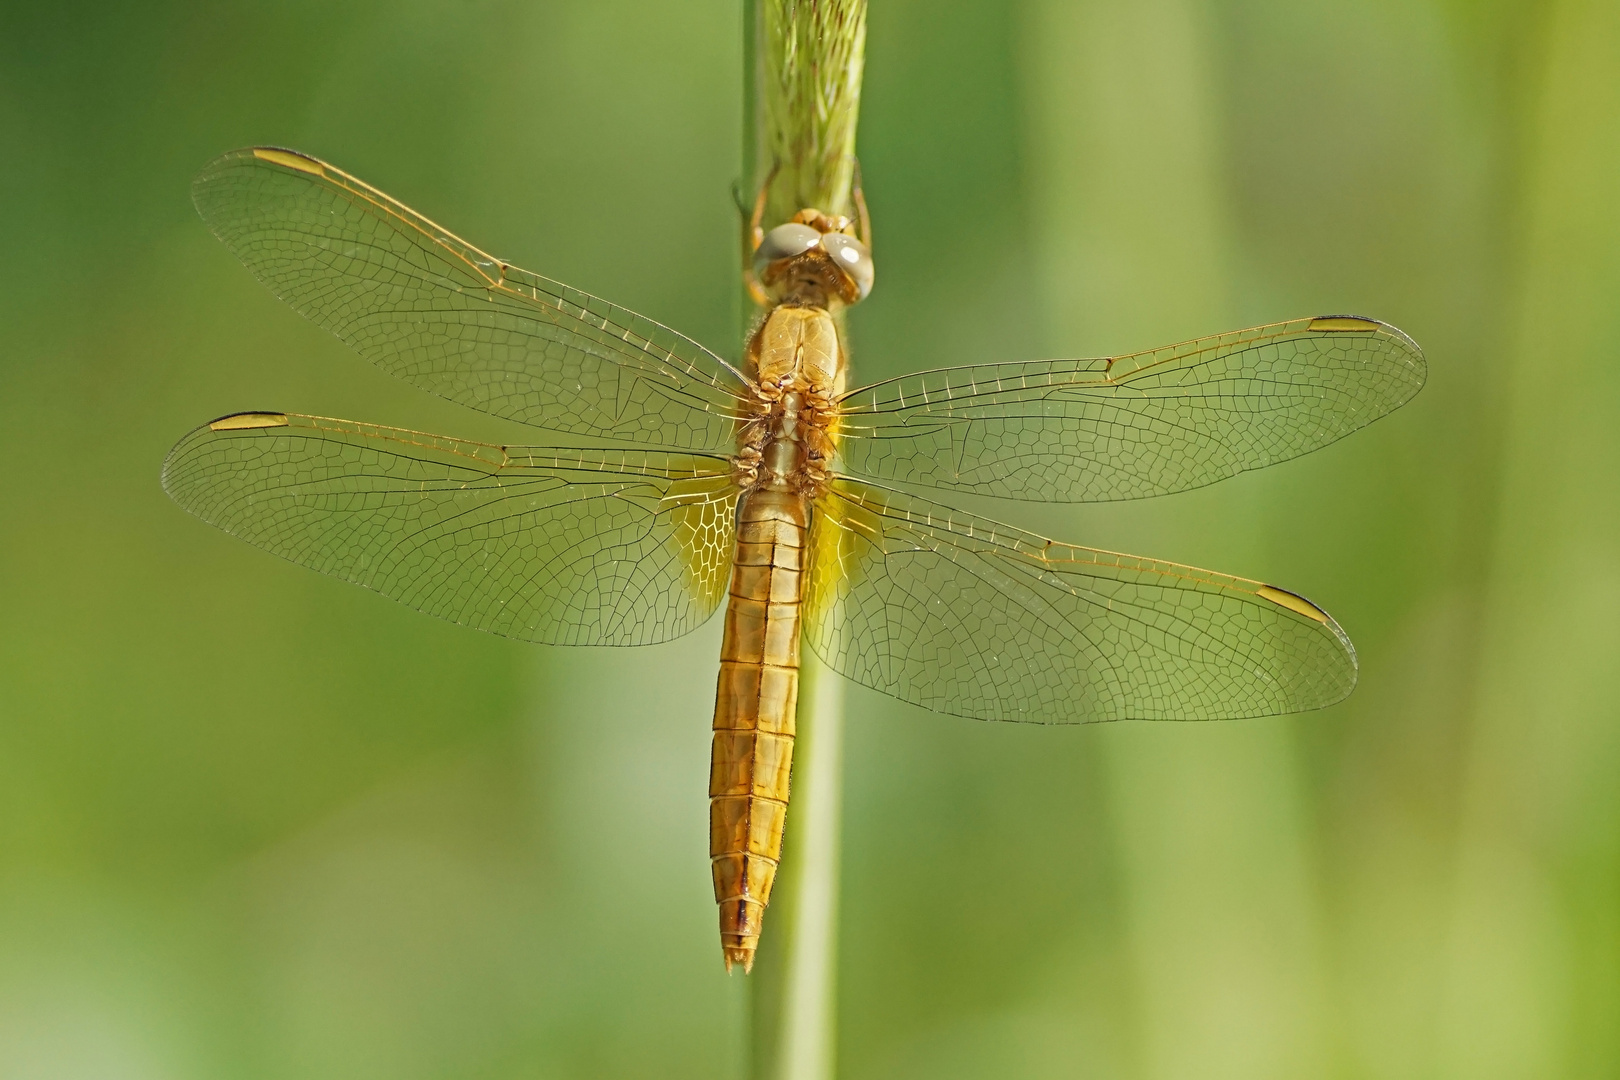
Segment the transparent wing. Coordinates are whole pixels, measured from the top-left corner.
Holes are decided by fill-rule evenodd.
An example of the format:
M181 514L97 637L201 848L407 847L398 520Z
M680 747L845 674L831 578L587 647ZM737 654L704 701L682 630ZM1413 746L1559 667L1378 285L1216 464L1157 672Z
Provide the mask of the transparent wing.
M871 385L843 397L840 452L844 470L886 481L953 488L1006 498L1072 502L1128 499L1187 490L1316 450L1389 413L1414 396L1425 382L1426 365L1418 345L1394 327L1365 318L1341 316L1303 319L1224 334L1133 355L1092 360L1056 360L937 369Z
M278 296L388 372L458 403L539 427L681 450L720 450L730 446L747 380L713 353L651 320L496 259L339 169L295 152L261 148L229 152L206 167L193 184L194 204L215 234Z
M807 641L833 669L862 684L935 711L989 720L1073 723L1126 719L1218 719L1299 712L1344 699L1356 682L1357 662L1351 643L1331 617L1295 594L1256 582L1166 562L1059 543L862 482L839 478L817 502L812 527L812 568L805 608Z
M358 584L432 615L499 635L544 643L633 645L673 639L703 623L725 594L732 551L736 495L726 459L635 451L597 451L495 446L349 421L288 414L252 413L223 418L189 433L170 453L163 468L163 487L183 508L225 531L291 561Z

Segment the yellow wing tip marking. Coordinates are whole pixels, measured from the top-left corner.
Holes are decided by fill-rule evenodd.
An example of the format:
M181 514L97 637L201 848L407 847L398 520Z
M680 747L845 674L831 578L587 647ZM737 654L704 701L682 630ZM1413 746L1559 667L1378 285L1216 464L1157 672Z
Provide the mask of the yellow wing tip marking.
M1324 316L1312 318L1308 330L1316 332L1373 332L1382 329L1382 324L1375 320L1357 316Z
M324 177L325 173L323 164L316 160L293 152L269 148L256 148L252 151L255 158L314 175Z
M1309 601L1293 593L1267 585L1261 585L1257 590L1257 595L1265 599L1323 624L1327 624L1331 621L1328 615Z
M254 412L236 414L219 419L209 424L210 429L214 431L223 431L268 428L289 425L287 414Z

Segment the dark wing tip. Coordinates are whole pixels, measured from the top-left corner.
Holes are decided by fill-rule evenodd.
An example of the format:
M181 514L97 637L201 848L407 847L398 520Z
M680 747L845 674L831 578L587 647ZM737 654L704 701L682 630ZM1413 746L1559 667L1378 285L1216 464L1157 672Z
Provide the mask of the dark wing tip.
M1427 363L1422 349L1412 337L1392 324L1370 317L1352 314L1331 314L1311 317L1306 331L1317 333L1365 333L1382 337L1392 343L1409 373L1410 388L1392 408L1397 408L1415 396L1427 382Z
M218 418L207 425L212 431L238 430L286 426L290 423L287 414L276 412L253 411L231 414Z
M243 163L261 162L315 175L324 175L329 166L323 161L313 156L291 148L272 146L254 146L235 149L221 154L209 162L199 173L198 181Z
M1299 594L1271 585L1261 584L1254 592L1259 598L1317 623L1335 638L1348 663L1348 677L1343 684L1341 693L1306 704L1302 703L1301 711L1314 710L1330 706L1346 699L1359 681L1359 660L1353 643L1337 622L1325 610Z
M236 152L240 156L245 158L250 155L255 159L286 168L318 176L324 176L328 167L324 162L314 157L292 149L276 147L255 147Z
M226 152L205 165L192 182L191 191L193 203L201 216L212 225L213 212L218 208L213 194L221 183L232 174L246 168L263 168L267 166L324 179L328 176L329 166L320 160L298 151L279 147L247 147Z
M1258 596L1280 606L1298 613L1325 625L1334 622L1327 613L1309 600L1293 592L1268 585L1261 584L1256 591Z
M265 410L232 413L217 418L186 433L166 454L160 470L160 484L164 491L177 501L181 502L173 486L174 468L187 448L200 436L221 431L239 431L290 426L289 414Z
M1394 325L1375 318L1353 314L1327 314L1311 317L1307 329L1313 332L1342 333L1378 333L1393 339L1422 366L1424 360L1423 351L1412 337Z

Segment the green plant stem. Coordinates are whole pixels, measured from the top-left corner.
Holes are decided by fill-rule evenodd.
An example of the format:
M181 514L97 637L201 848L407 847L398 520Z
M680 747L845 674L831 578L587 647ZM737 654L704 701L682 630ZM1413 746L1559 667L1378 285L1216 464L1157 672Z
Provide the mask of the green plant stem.
M836 1044L836 994L837 918L844 683L809 652L804 655L790 824L759 955L750 983L752 1010L752 1075L760 1080L823 1080L832 1077Z
M744 164L750 192L756 194L762 181L771 178L765 226L781 223L802 207L814 207L830 214L849 213L855 162L855 143L864 61L866 0L745 0L745 68L746 88Z
M804 649L792 796L783 852L754 972L750 977L752 1076L757 1080L831 1080L836 1047L836 983L839 820L842 792L843 681ZM866 22L866 0L745 0L744 191L752 197L768 182L764 228L782 223L804 206L832 214L850 214Z

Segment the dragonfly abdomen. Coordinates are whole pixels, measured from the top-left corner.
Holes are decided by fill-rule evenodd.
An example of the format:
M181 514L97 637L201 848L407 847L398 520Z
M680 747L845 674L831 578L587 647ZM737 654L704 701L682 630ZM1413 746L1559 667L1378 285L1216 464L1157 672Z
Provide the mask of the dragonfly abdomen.
M725 620L715 713L710 782L711 859L724 955L728 969L737 962L750 969L779 859L789 791L799 673L800 597L809 514L809 499L792 491L757 489L745 494L738 509L736 553Z

